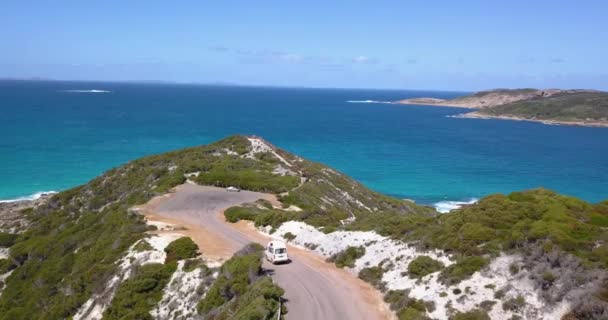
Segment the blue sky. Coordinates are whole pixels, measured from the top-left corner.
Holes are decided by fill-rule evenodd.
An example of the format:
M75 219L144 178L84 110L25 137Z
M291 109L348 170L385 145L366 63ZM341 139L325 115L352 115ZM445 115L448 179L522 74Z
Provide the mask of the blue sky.
M470 90L504 87L544 87L608 89L608 18L608 1L547 1L541 0L481 1L314 1L109 1L5 1L0 12L0 77L43 77L74 80L158 80L187 82L290 86Z

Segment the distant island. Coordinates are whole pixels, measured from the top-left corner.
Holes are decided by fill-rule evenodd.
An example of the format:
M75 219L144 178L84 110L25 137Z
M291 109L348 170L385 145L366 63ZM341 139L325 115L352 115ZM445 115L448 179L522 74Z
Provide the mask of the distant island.
M458 107L472 109L476 109L476 111L465 113L453 117L466 118L497 119L533 121L549 124L574 125L585 126L608 127L608 92L591 90L529 89L497 89L495 90L483 91L467 96L447 100L423 97L396 101L397 104L407 104L441 106Z

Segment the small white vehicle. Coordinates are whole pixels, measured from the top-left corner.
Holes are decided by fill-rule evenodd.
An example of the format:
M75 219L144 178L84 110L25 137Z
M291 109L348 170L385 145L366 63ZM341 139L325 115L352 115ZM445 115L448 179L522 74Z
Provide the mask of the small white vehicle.
M285 262L289 262L289 258L287 254L287 248L285 243L281 241L270 241L267 245L265 252L265 256L268 261L274 264Z
M232 186L228 186L230 187L226 188L227 191L232 192L240 192L240 189Z

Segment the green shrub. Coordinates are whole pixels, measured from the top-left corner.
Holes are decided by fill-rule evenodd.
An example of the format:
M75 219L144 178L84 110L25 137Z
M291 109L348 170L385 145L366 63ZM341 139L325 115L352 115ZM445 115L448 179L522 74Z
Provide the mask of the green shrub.
M504 302L503 302L502 306L503 310L507 311L518 312L522 310L525 306L526 304L525 300L523 296L520 295L518 296L510 299Z
M168 172L164 174L162 178L157 181L157 185L154 191L160 193L164 193L168 191L172 188L179 185L183 184L186 180L186 178L181 170L177 170L171 173Z
M17 234L12 234L4 232L0 232L0 247L11 247L15 242L18 236Z
M383 291L385 288L384 282L383 284L382 279L384 272L382 267L377 266L375 267L369 267L361 269L358 275L359 278L369 283L373 286Z
M327 260L334 263L337 267L342 268L346 267L353 268L355 265L355 261L364 255L365 255L365 247L361 246L357 247L353 247L349 246L345 250L333 255L329 258Z
M249 246L248 253L234 256L222 265L218 278L205 297L199 304L199 311L205 313L222 305L234 297L243 294L247 287L255 278L251 279L250 274L259 277L262 271L261 266L261 258L262 254L260 248Z
M447 267L440 273L439 278L440 282L447 285L453 285L458 283L463 280L468 278L476 272L480 270L488 264L488 259L481 257L474 256L472 257L465 257L459 260L458 262Z
M15 268L16 266L8 259L0 259L0 275L1 275Z
M487 227L479 223L466 223L460 228L459 232L462 240L465 241L471 241L478 244L486 242L494 238L496 232L491 228Z
M182 270L185 272L191 272L200 267L204 269L207 272L209 269L202 260L198 259L186 259L184 263Z
M198 303L198 312L207 319L221 320L236 319L268 319L272 316L276 317L279 301L284 292L281 288L273 284L270 278L263 275L261 265L262 247L256 244L252 244L247 246L222 265L219 276L202 300Z
M256 203L267 209L273 209L273 206L271 202L265 199L260 199L256 201Z
M411 261L408 266L408 273L410 277L415 278L421 278L427 275L441 270L445 266L439 261L435 260L428 256L419 256Z
M410 307L398 311L397 315L399 320L429 320L430 318L426 316L426 312Z
M430 303L426 303L423 301L409 297L409 290L389 290L384 297L384 301L388 303L391 310L396 311L397 315L400 320L409 319L422 319L427 320L426 311L430 311L429 306L432 310L435 306Z
M119 287L110 305L103 314L103 319L113 320L114 319L151 319L150 310L162 299L162 292L176 268L176 263L170 263L168 264L147 264L139 267L131 278L123 282Z
M293 220L297 220L296 218L296 214L291 212L275 210L264 210L256 215L255 220L255 226L257 227L266 226L270 226L275 229L279 227L283 223L287 221Z
M296 237L297 236L290 232L284 233L282 237L288 241L291 241L295 239Z
M514 251L519 252L521 248L537 243L541 243L547 246L555 247L579 257L596 266L606 266L608 261L592 251L597 250L596 242L602 242L604 232L601 227L608 214L607 206L602 203L595 205L570 197L559 195L544 188L513 193L507 196L501 195L487 196L474 205L434 217L414 220L406 224L404 218L392 218L390 226L373 226L380 233L409 241L418 241L423 248L437 248L463 256L495 256L504 251Z
M150 251L154 249L150 244L149 242L144 239L141 239L133 248L133 250L136 252Z
M485 310L477 309L475 310L468 311L463 313L459 312L449 318L449 320L491 320L491 319Z
M200 255L198 246L191 238L187 237L183 237L178 239L171 242L164 250L166 253L166 258L165 263L187 259L194 258Z
M247 207L235 206L236 207L231 207L224 211L224 215L227 221L228 221L232 223L238 222L240 220L248 220L252 221L254 220L256 215L253 213L252 209Z

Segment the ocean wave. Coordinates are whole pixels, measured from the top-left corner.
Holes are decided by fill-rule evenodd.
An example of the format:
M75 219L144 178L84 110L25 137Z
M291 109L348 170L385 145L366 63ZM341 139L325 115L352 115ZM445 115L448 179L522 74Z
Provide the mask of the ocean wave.
M14 199L0 200L0 203L7 203L20 201L31 200L35 200L40 198L45 195L58 193L55 191L44 191L42 192L38 192L30 195L17 198Z
M63 92L82 93L107 93L112 92L108 90L94 89L85 90L79 89L73 89L71 90L63 90Z
M348 100L345 102L350 103L374 103L379 104L377 103L385 104L389 104L393 103L389 101L385 101L369 100Z
M463 201L441 201L434 204L433 205L439 213L447 213L451 211L452 210L457 209L465 205L470 205L476 203L479 199L475 198L471 198L471 199Z

